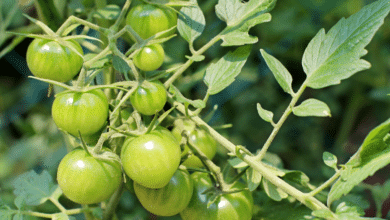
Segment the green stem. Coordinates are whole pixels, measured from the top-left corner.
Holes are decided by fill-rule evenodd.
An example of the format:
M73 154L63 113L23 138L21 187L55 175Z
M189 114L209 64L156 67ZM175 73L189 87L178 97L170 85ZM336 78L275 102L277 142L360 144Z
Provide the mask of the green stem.
M229 186L224 180L220 167L219 167L212 162L207 156L194 145L192 145L188 140L188 136L187 139L187 145L190 149L201 161L207 169L213 173L220 188L223 192L229 190Z
M341 174L341 170L337 170L337 172L329 179L321 185L312 191L308 193L307 194L307 195L312 196L314 196L321 192L326 188L330 186L334 181L338 179Z
M242 158L246 163L261 174L265 178L277 187L295 198L310 209L315 210L325 209L329 210L327 206L326 206L314 197L306 194L302 192L290 185L286 182L277 176L268 168L254 156L244 154ZM224 147L232 153L236 153L236 146L216 131L206 123L202 119L197 116L190 118L200 126L205 126L208 130L210 135L218 142ZM185 114L185 107L181 103L175 102L172 104L176 105L178 110L183 114Z
M66 208L65 208L60 204L58 200L51 198L48 199L63 213L66 213L67 212Z
M116 191L111 197L109 201L103 214L103 220L111 220L115 213L116 208L119 203L121 196L124 190L123 184L123 180L120 186Z
M291 114L293 108L302 94L306 88L306 80L302 85L298 91L293 97L289 105L279 120L274 126L273 130L262 148L260 152L256 155L256 159L260 162L265 155L272 142L289 115Z
M184 71L195 61L191 60L187 60L186 63L179 68L164 84L164 85L167 89ZM217 35L206 44L200 49L193 54L193 56L197 56L202 54L208 49L220 40L220 35Z
M126 15L130 6L131 2L131 0L126 0L126 1L123 7L122 8L121 12L119 16L114 24L111 28L113 30L114 30L116 33L119 27Z
M80 24L86 26L87 26L90 28L105 34L106 32L107 34L108 29L104 28L92 23L71 15L61 26L57 31L56 34L60 36L62 36L62 35L67 28L74 24Z

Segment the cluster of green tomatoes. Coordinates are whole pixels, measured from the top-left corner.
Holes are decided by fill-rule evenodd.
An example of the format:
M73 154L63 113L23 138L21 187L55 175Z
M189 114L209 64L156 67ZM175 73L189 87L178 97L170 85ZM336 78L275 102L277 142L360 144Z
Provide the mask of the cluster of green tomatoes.
M183 219L251 219L253 206L252 194L247 190L239 190L245 187L241 182L236 182L231 189L238 192L229 194L222 194L215 200L211 201L212 193L203 193L211 188L217 189L215 181L208 172L194 172L190 174L186 168L200 168L204 166L201 160L191 152L187 145L181 148L180 143L183 131L187 132L188 143L196 147L212 160L216 153L217 143L205 130L197 127L195 123L188 119L177 119L172 130L159 126L149 132L139 136L130 136L125 139L119 153L120 161L114 160L103 160L96 158L85 148L78 147L67 154L59 164L57 176L58 184L67 198L79 204L89 204L98 203L109 199L125 180L125 186L132 189L145 209L156 215L165 216L171 216L179 213ZM107 123L109 112L109 101L103 91L98 89L85 92L75 91L65 91L57 94L52 107L52 117L58 128L75 137L81 136L88 144L94 142L107 127ZM76 77L83 65L83 50L79 43L74 40L67 41L73 45L72 49L53 40L36 38L30 45L27 51L27 63L32 73L37 77L62 82L66 82ZM177 24L177 15L175 11L149 4L140 4L130 10L127 16L126 21L141 37L145 39L159 32L167 30ZM144 80L131 95L129 100L134 110L138 111L142 115L154 115L162 110L167 100L167 93L163 84L159 81L148 81ZM143 71L152 71L157 69L162 65L164 58L164 51L160 43L143 47L132 59L136 67ZM111 152L110 148L103 148L103 151Z

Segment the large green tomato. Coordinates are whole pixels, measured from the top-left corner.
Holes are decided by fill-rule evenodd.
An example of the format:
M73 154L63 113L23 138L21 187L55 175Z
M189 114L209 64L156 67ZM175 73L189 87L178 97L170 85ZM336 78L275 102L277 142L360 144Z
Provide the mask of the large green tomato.
M163 187L168 184L179 165L181 156L180 157L181 152L179 144L175 140L172 134L164 128L156 129L149 133L134 138L130 138L126 140L122 148L121 155L121 160L123 168L126 174L135 182L146 187L155 189Z
M58 168L57 177L57 181L65 196L76 203L83 204L90 204L102 202L110 197L120 185L122 178L121 166L119 162L113 160L112 162L99 160L90 155L82 148L76 148L65 156L61 161Z
M54 40L40 39L37 38L32 41L27 50L26 58L28 66L33 75L38 77L57 81L61 82L65 82L70 80L74 78L79 72L83 64L83 58L69 47L60 44ZM82 56L83 52L80 44L73 40L66 41L71 44Z
M160 44L153 44L144 47L137 53L133 59L135 66L140 69L144 71L152 71L157 69L163 64L164 58L165 55L164 50Z
M126 18L126 24L130 25L144 40L154 35L159 32L167 30L171 28L177 24L177 15L175 11L166 7L161 7L156 5L148 4L140 4L130 10ZM175 31L174 29L171 33L171 30L168 34L164 34L164 36L168 36L174 33Z
M208 207L207 206L211 198L211 194L201 194L206 190L213 186L208 174L207 173L195 172L191 176L194 182L194 194L188 206L179 214L183 220L197 220L201 219L214 220L249 220L252 218L253 206L253 198L250 191L246 190L231 194L223 194L214 202ZM230 190L237 190L245 188L244 184L237 182Z
M166 102L167 98L167 94L164 86L161 82L157 81L150 82L144 81L136 90L135 92L131 94L130 99L131 103L136 110L142 114L147 115L153 115L162 110Z
M200 128L197 128L193 122L188 120L184 120L186 121L179 122L185 125L180 127L179 126L175 126L172 131L173 134L179 142L181 139L181 134L184 129L190 132L188 141L194 146L195 146L202 152L210 159L213 159L216 153L217 147L217 142L204 130ZM201 160L196 156L194 154L190 154L189 156L182 164L188 167L199 167L197 168L203 167ZM186 144L183 154L188 154L189 148Z
M192 197L193 191L193 184L189 172L185 170L177 169L170 181L165 187L158 189L153 189L147 188L135 182L134 183L134 190L137 197L145 209L152 213L156 215L163 216L172 216L177 214L187 207Z
M102 90L92 90L87 92L66 92L57 94L52 107L52 116L54 121L59 128L79 138L79 130L82 136L92 136L102 129L106 123L108 116L108 100Z

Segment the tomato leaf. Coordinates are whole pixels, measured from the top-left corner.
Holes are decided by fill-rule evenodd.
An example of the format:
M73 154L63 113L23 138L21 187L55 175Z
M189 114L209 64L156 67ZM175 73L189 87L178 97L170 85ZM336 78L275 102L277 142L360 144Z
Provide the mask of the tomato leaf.
M291 84L292 84L292 77L288 70L285 68L281 62L271 55L270 55L262 49L260 51L268 66L277 81L284 91L289 94L292 95L294 94Z
M201 35L205 27L205 18L203 13L199 6L191 6L189 7L184 7L180 10L179 17L177 25L177 28L180 34L187 42L191 43L197 38Z
M361 182L369 176L374 174L378 170L387 165L390 164L390 144L387 138L390 131L390 119L389 119L374 129L368 134L358 152L354 154L341 171L341 176L333 185L330 191L328 198L328 204L330 204L334 201L338 199L342 196L350 192L353 188L355 186Z
M384 19L390 11L390 3L386 0L380 0L366 6L361 10L347 19L342 19L326 33L322 28L311 41L304 52L302 64L307 77L306 81L308 86L315 89L322 88L340 83L344 79L348 78L357 72L363 70L370 68L370 63L360 58L368 52L364 48L371 40L375 33L382 24Z
M262 175L251 167L246 171L246 174L248 182L248 187L251 192L257 189L257 188L260 184L262 179Z
M263 120L268 122L273 123L273 114L274 116L273 112L266 110L261 107L260 103L257 103L257 110L259 115Z
M280 201L288 197L288 194L283 191L282 190L278 188L266 179L263 179L262 184L264 190L268 196L272 199L276 201Z
M337 169L337 157L334 155L328 152L324 152L323 155L323 160L326 165L334 169Z
M279 201L278 202L271 200L268 198L262 198L259 196L262 200L266 200L259 206L259 211L254 215L252 219L267 220L301 220L306 219L305 216L310 215L311 212L312 211L305 206L294 203L287 200ZM258 194L263 196L261 197L266 197L266 195Z
M206 73L204 79L205 84L208 86L208 92L211 96L218 93L234 82L236 76L237 77L245 63L249 55L251 46L243 46L238 48L234 52L230 52L227 54L216 63L212 64L206 69Z
M248 164L239 158L237 157L235 157L230 159L229 158L228 162L231 166L237 169L240 168L244 168L248 166Z
M196 108L204 108L205 106L205 104L203 100L192 100L185 98L177 88L172 85L171 85L169 89L169 92L174 95L174 99L179 102L187 105L191 105Z
M116 55L113 55L112 59L113 67L118 71L122 73L127 73L131 71L131 69L126 61L120 57Z
M251 36L248 33L249 29L254 26L261 23L267 22L271 20L271 15L266 12L271 10L274 6L276 1L274 0L268 0L262 1L252 0L248 2L244 3L238 0L220 0L216 6L216 13L219 18L227 23L226 29L221 33L221 37L223 41L222 46L228 46L250 44L256 43L259 39L257 37Z
M328 108L327 104L321 101L314 99L306 99L308 100L303 101L300 105L293 108L292 110L294 114L294 115L302 117L309 116L325 117L329 117L331 116L329 106Z
M16 199L21 198L26 203L24 204L34 206L39 205L45 202L51 195L55 191L57 187L53 182L51 175L45 170L40 174L38 174L33 171L20 175L17 178L13 183L14 189L15 187L14 194L17 196Z

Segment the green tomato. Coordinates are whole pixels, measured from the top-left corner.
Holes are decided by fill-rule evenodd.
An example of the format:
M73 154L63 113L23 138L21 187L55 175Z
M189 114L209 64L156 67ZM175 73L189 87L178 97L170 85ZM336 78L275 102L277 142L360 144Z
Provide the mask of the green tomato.
M177 15L175 11L169 8L150 4L139 4L130 10L126 18L126 24L131 26L135 32L137 32L140 37L146 39L158 33L159 32L167 30L171 28L177 24ZM176 31L174 30L162 36L165 37L173 34Z
M166 102L167 98L167 94L164 86L161 82L157 81L152 82L144 81L136 90L135 92L131 94L130 99L133 106L136 110L142 114L147 115L151 115L155 114L161 110L162 110Z
M235 193L222 195L213 202L207 208L209 201L213 198L209 193L201 194L206 190L214 186L213 185L207 173L195 172L191 176L194 182L194 192L191 200L189 204L180 214L181 218L184 220L197 220L201 219L214 220L249 220L252 218L253 206L253 198L251 192L247 190L245 190ZM230 190L239 190L245 188L244 184L237 182Z
M57 179L59 186L66 197L75 202L81 204L90 204L102 202L110 197L120 185L122 178L121 164L116 161L104 161L95 159L94 157L90 155L82 148L76 148L65 156L61 161L58 168Z
M122 148L121 155L121 160L123 168L126 174L135 182L146 187L155 189L163 187L168 184L179 165L181 156L180 155L180 146L174 139L173 135L164 130L162 127L160 130L156 129L146 134L134 138L130 138L126 140Z
M79 130L82 136L93 136L103 128L106 123L108 116L108 100L102 90L92 90L87 92L76 92L70 91L57 94L52 107L52 116L54 121L59 128L79 138Z
M147 188L135 182L134 183L134 190L137 197L145 209L152 213L156 215L163 216L172 216L177 214L187 207L192 197L193 191L193 185L192 180L188 171L178 169L176 171L168 184L162 188L158 189L153 189Z
M144 47L137 53L133 59L135 66L140 69L144 71L152 71L157 69L163 64L164 58L165 55L164 50L160 44L153 44Z
M27 50L26 58L28 66L33 75L41 78L53 80L61 82L65 82L70 80L74 78L79 72L83 64L83 58L69 47L60 44L54 40L40 39L37 38L32 41ZM80 44L73 40L69 40L65 42L67 42L73 46L82 56L83 52Z
M213 159L216 153L217 147L217 143L208 132L200 128L195 127L195 125L190 121L187 120L183 122L185 126L178 127L180 126L175 126L172 131L173 134L179 142L181 139L181 134L183 129L190 132L188 141L194 146L195 146L202 152L210 159ZM198 168L203 167L201 160L196 156L194 154L190 154L189 156L182 164L188 167L194 167ZM186 145L184 150L183 155L187 154L190 150L188 146Z

